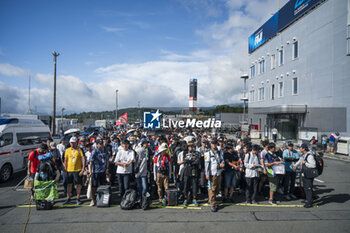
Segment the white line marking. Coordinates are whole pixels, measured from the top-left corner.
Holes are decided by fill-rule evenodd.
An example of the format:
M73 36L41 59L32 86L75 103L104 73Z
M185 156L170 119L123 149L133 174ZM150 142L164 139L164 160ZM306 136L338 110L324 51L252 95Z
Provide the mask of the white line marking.
M320 180L315 178L314 180L321 183L324 183L324 181Z

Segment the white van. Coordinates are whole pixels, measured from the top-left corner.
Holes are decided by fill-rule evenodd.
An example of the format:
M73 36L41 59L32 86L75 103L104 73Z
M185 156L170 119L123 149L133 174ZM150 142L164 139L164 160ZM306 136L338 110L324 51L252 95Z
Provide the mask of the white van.
M0 118L0 182L6 182L10 178L13 173L26 169L27 165L28 157L29 153L35 149L39 146L42 140L46 140L51 138L49 127L44 124L41 120L33 119L5 118Z

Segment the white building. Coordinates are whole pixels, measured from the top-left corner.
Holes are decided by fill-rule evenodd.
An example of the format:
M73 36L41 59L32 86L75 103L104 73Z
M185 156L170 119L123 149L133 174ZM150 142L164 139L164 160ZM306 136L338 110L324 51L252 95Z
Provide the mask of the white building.
M72 119L60 118L56 118L56 130L55 134L57 135L61 135L65 131L72 128L78 128L78 119Z
M279 139L285 140L290 139L307 139L314 135L319 138L321 134L328 134L339 131L342 136L350 136L350 22L350 0L291 0L249 37L249 58L250 70L247 82L249 113L247 119L249 123L258 125L261 135L271 137L271 129L275 127L279 130Z

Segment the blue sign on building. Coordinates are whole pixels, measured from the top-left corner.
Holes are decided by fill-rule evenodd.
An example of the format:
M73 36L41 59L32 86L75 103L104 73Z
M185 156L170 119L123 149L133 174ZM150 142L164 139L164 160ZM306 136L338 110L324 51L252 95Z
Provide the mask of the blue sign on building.
M157 111L145 112L144 113L144 121L143 128L146 129L160 129L161 127L161 112L160 114L158 109Z
M249 53L253 52L254 50L263 44L275 35L277 34L278 26L278 17L279 13L278 12L273 16L268 20L268 21L252 34L249 38Z
M273 37L279 32L292 23L322 0L290 0L275 14L264 24L250 36L248 41L249 47L249 53L252 53L256 49L262 45L267 41Z

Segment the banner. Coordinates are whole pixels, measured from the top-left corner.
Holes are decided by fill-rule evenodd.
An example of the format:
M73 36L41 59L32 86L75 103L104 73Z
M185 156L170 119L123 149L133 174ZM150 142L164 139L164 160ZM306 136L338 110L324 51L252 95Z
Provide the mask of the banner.
M118 118L115 125L117 126L122 125L126 125L128 121L127 113L124 113L123 115Z
M276 13L257 30L248 38L248 47L249 53L251 53L266 42L284 29L295 21L314 7L323 0L290 0Z

